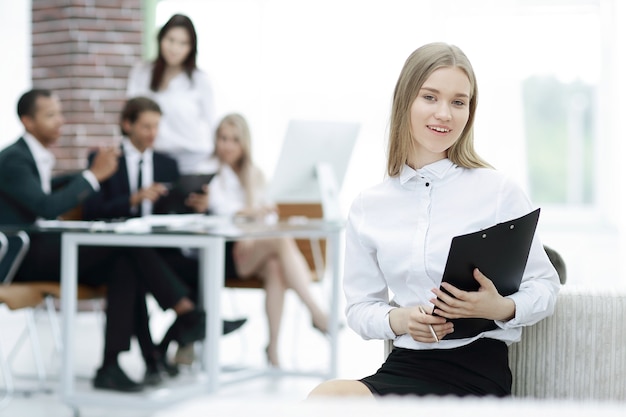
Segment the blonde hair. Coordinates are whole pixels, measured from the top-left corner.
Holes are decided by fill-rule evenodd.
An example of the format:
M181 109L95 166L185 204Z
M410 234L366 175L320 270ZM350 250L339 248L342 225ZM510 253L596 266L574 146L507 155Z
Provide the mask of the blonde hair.
M214 155L216 155L217 145L217 141L221 128L225 125L230 125L238 131L237 138L242 148L242 156L233 168L239 179L246 195L246 207L252 207L256 201L256 195L262 185L263 180L259 170L254 166L252 158L251 135L247 120L240 114L234 112L223 117L216 127L215 134L215 148Z
M392 104L388 150L388 157L387 172L390 177L395 177L399 175L403 167L407 162L414 145L414 141L411 132L410 109L422 86L435 70L445 67L455 67L464 71L468 78L470 83L469 117L465 127L459 138L448 150L448 158L457 165L468 168L492 167L479 156L474 149L473 132L473 126L478 96L476 78L471 64L466 56L458 47L444 43L431 43L423 46L414 51L407 59L403 67L395 87Z

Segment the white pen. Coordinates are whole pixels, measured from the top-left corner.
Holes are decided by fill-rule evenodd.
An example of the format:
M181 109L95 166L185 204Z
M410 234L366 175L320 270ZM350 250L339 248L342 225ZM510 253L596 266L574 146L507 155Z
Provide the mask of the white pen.
M430 324L428 324L428 326L432 335L437 343L439 342L439 338L438 338L436 333L434 330L433 326ZM422 314L426 314L422 307L420 306L419 305L419 309Z

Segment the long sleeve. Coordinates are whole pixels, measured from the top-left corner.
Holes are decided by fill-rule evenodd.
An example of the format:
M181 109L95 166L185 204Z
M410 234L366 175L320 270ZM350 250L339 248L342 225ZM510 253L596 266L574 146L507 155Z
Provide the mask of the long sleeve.
M83 216L85 220L110 219L131 217L130 196L130 191L127 185L125 156L121 155L118 160L118 169L115 174L101 184L100 190L84 202L83 209ZM93 162L95 154L91 153L88 159L90 167Z
M67 178L64 186L48 194L43 192L36 165L25 144L21 145L19 142L4 150L0 159L0 223L9 224L26 224L34 222L38 218L53 219L82 203L88 197L95 192L87 180L80 173Z
M100 191L96 193L85 202L83 209L83 215L86 220L107 219L126 218L138 215L131 211L130 200L131 192L128 177L128 169L125 156L123 155L119 157L118 165L118 169L115 174L101 184ZM179 174L176 161L164 155L157 153L153 153L152 161L153 171L153 182L174 184L179 179ZM94 155L89 155L89 163L91 164Z
M150 96L151 92L149 86L150 84L151 64L141 63L132 67L129 73L127 84L126 94L128 98L140 96Z
M549 260L537 235L534 239L519 291L509 296L516 304L516 317L506 322L496 322L497 328L477 335L473 338L444 340L437 344L415 342L408 334L395 337L388 324L388 312L396 306L405 307L428 305L433 297L432 289L440 286L452 237L477 231L526 214L534 209L524 192L505 176L492 169L466 169L455 166L448 160L442 160L416 171L406 166L399 177L387 179L382 183L362 192L351 207L346 234L344 289L347 301L346 312L349 326L365 339L393 339L396 346L413 349L441 349L459 347L479 337L490 337L510 343L519 340L522 327L536 322L552 314L560 286L557 273Z
M386 281L380 269L376 259L376 251L362 242L359 237L358 229L365 219L360 198L356 199L350 211L346 232L346 239L344 289L347 302L346 313L348 325L365 339L392 339L396 337L389 324L388 313L393 307L389 303L389 294Z
M130 200L130 194L117 194L115 195L110 192L110 187L102 187L100 191L96 193L90 198L86 200L83 206L83 219L88 220L118 219L131 217Z
M176 159L181 174L187 174L200 173L199 166L208 159L213 151L213 131L215 127L216 112L214 92L208 75L203 71L195 69L190 78L186 73L181 73L172 78L166 88L156 92L149 89L152 67L152 63L143 63L133 67L129 74L126 93L128 97L140 95L150 97L159 104L163 113L159 128L159 132L154 145L155 150L163 152Z

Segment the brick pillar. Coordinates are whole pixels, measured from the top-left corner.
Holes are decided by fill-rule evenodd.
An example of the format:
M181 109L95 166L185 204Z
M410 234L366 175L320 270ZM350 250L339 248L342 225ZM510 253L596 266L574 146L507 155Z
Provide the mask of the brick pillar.
M61 100L66 120L62 137L53 151L57 157L56 172L75 171L85 168L88 150L96 146L112 143L113 139L119 138L118 116L125 99L126 80L132 65L140 60L142 48L142 0L32 0L32 87L47 88L56 92Z

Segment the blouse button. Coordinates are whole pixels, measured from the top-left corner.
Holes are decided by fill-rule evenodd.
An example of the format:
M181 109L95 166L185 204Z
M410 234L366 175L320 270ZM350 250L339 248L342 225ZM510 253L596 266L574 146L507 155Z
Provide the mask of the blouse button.
M431 184L428 182L426 182L425 185L427 187Z

